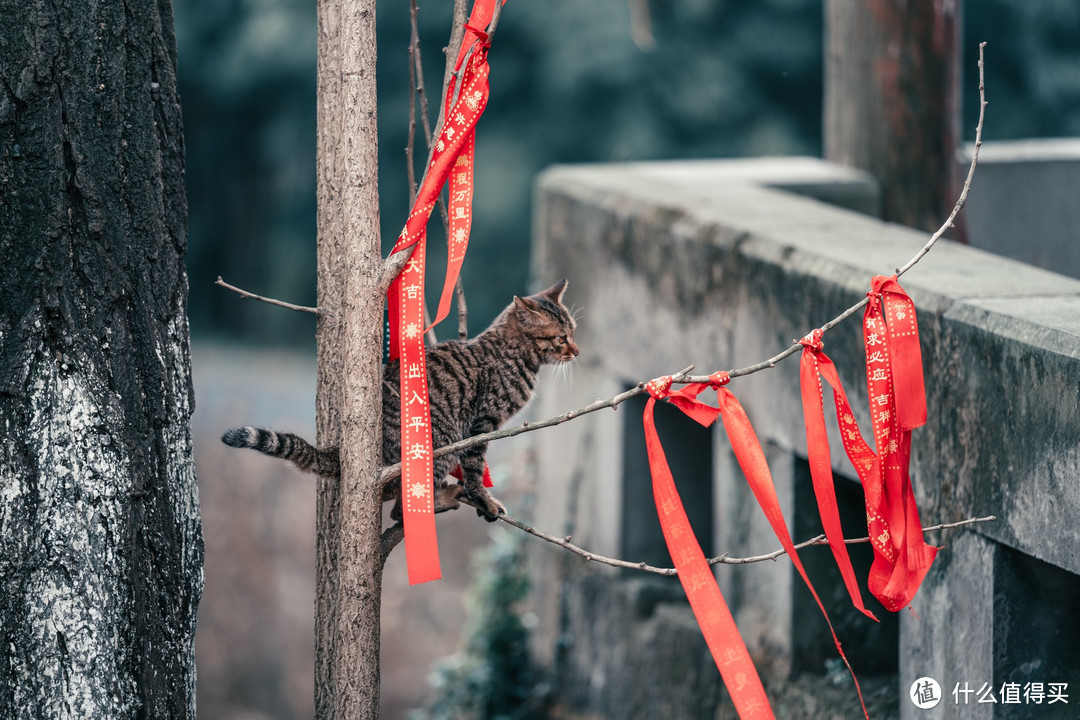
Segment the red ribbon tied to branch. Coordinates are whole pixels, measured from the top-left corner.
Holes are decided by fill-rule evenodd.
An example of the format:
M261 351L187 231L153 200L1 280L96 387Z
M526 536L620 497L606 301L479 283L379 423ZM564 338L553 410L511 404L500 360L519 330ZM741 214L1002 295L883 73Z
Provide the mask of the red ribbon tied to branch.
M401 436L402 466L401 489L407 567L410 585L441 578L434 516L432 439L424 343L424 294L426 225L443 187L449 178L449 244L446 280L434 324L445 318L468 243L472 215L473 155L476 123L486 107L489 94L488 37L481 29L491 19L496 0L476 0L454 70L460 81L448 89L444 104L444 124L432 150L430 163L405 226L391 254L416 246L410 259L388 290L388 309L390 324L390 358L400 360Z
M865 607L844 540L836 498L829 445L824 416L822 377L831 387L844 446L864 485L877 474L877 458L863 440L834 365L823 350L822 331L818 329L799 341L804 347L800 361L800 384L807 439L807 454L814 491L824 531L831 550L854 606L868 617L876 621L876 616Z
M868 478L859 473L864 485L869 535L875 555L868 582L871 591L889 611L897 611L907 606L917 591L938 550L926 544L909 474L911 430L925 423L927 414L917 322L914 304L894 277L874 276L863 321L868 395L880 470Z
M737 711L743 720L774 717L754 666L687 518L655 429L653 410L656 399L664 397L701 425L708 426L720 415L735 455L753 493L775 533L818 605L830 629L839 654L851 672L850 666L825 610L805 571L786 526L772 478L759 441L741 404L725 386L731 378L723 372L711 375L708 383L690 383L678 390L671 390L672 377L666 376L649 382L646 387L650 394L643 416L647 450L653 481L654 497L665 540L690 604ZM719 407L712 407L700 401L697 396L708 387L715 388ZM852 676L862 704L861 690L852 671Z

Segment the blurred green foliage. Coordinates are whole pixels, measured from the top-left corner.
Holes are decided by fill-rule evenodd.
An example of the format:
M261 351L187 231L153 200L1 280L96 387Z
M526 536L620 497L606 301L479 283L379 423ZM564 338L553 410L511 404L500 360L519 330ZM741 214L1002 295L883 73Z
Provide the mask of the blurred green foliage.
M527 720L544 717L547 686L541 682L528 654L529 625L536 623L529 608L530 590L522 535L518 533L492 533L489 545L473 551L474 580L466 598L469 616L460 651L438 662L429 679L433 692L428 708L411 712L408 720Z
M512 0L506 8L492 52L492 96L478 132L474 230L463 273L469 302L471 333L479 332L511 297L527 290L532 183L538 171L553 163L820 153L822 74L822 0L549 0L541 3ZM313 318L248 301L212 285L218 275L250 291L305 305L315 305L315 4L299 0L175 0L186 137L190 226L191 317L195 336L313 348ZM965 71L973 72L978 40L989 40L987 79L990 102L987 139L1080 135L1080 3L1070 0L968 0L965 21ZM404 153L408 120L408 3L403 0L378 2L380 167L384 247L392 244L409 209ZM420 33L433 121L437 107L451 3L420 1ZM443 236L433 221L428 293L436 298L442 281ZM653 44L633 42L630 9L635 3L649 7ZM973 133L978 96L965 85L965 132ZM439 328L441 337L456 333L452 319ZM418 163L427 154L418 137Z

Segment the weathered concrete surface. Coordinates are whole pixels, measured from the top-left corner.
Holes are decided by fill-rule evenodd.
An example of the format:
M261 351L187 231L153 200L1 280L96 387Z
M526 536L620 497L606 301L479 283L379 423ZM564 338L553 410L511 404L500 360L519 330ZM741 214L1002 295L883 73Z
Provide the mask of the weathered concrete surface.
M570 383L547 391L536 408L541 417L555 414L693 363L701 373L746 366L768 358L861 299L875 274L890 274L924 246L926 235L777 189L786 161L770 160L762 169L749 162L639 164L553 168L538 183L533 272L540 282L568 276L573 302L582 308L577 340L582 352ZM912 473L925 525L992 513L998 522L933 535L930 541L952 547L966 531L992 546L1007 547L1071 573L1079 573L1080 482L1080 281L943 240L902 281L918 306L929 408L928 424L914 435ZM620 412L601 412L539 435L537 441L543 481L536 517L538 527L571 529L576 541L600 553L619 556L623 498ZM767 671L783 676L791 668L792 646L804 629L789 563L781 562L719 570L720 582L749 645ZM789 504L797 466L805 456L805 435L798 398L798 363L793 358L774 369L731 382L768 451L781 498ZM921 624L917 633L906 619L901 631L899 694L904 701L926 637L931 644L958 610L955 588L970 580L983 588L985 570L973 555L946 550L912 606ZM554 660L557 637L578 639L603 613L622 613L614 602L602 607L578 601L577 566L557 572L558 552L537 551L533 560L540 620L535 651L540 660ZM714 434L715 546L734 555L767 552L777 546L734 467L721 432ZM853 318L829 332L824 340L865 430L868 418L859 321ZM809 191L807 185L835 183L858 196L873 197L873 189L819 161L793 158L789 164L803 195L834 196L838 193ZM933 659L936 666L975 680L988 665L989 642ZM666 665L646 678L627 669L620 680L627 687L664 681ZM601 661L579 647L559 660L579 669ZM831 438L835 471L853 477L838 438ZM798 526L801 507L784 507L789 523ZM990 611L1004 602L973 591ZM629 616L604 622L640 623ZM565 614L568 601L579 611Z
M966 209L968 230L971 242L976 247L1075 277L1080 277L1080 203L1077 198L1077 189L1080 185L1080 138L986 142L981 149L976 187ZM970 161L971 149L969 145L959 160L966 166Z

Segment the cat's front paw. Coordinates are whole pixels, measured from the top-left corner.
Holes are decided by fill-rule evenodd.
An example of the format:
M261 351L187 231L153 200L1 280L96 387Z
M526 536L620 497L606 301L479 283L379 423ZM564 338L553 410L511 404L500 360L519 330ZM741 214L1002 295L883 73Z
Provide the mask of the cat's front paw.
M478 493L470 494L466 487L466 494L469 498L476 506L476 511L478 516L483 518L489 522L495 522L500 514L507 515L506 507L485 490Z
M506 507L489 495L486 510L477 509L478 516L483 518L489 522L494 522L498 520L499 515L507 515Z
M441 513L450 510L457 510L460 506L460 499L465 495L464 489L461 485L454 483L448 483L444 480L439 487L435 490L434 499L434 513Z

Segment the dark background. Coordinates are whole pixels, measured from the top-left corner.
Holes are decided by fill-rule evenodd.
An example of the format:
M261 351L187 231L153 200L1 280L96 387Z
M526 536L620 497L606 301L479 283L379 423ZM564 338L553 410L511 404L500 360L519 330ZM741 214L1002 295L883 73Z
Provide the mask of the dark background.
M681 0L677 3L630 0L510 2L491 53L491 102L479 125L474 230L463 274L469 300L471 333L480 331L513 294L527 291L531 187L537 173L549 164L781 154L821 155L823 0ZM246 301L212 284L218 275L250 291L305 305L315 305L315 7L303 0L175 0L180 80L186 134L190 230L191 321L195 337L314 350L312 319ZM986 140L1080 135L1080 4L1070 0L968 0L964 19L965 140L973 137L977 99L974 75L978 41L989 41L986 76L990 104L985 133ZM408 196L404 150L408 123L408 2L385 0L378 4L380 164L384 244L391 245L405 220ZM451 2L420 2L420 39L435 120ZM648 6L654 43L635 43L631 33L630 6ZM432 232L431 295L441 281L442 231ZM454 333L453 320L440 327L441 337Z

